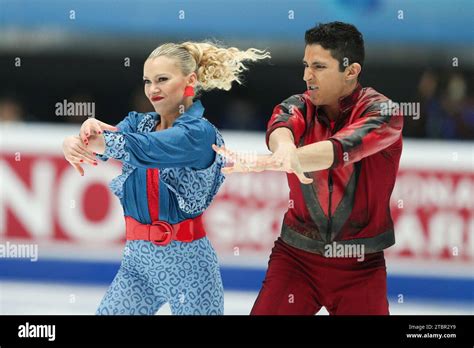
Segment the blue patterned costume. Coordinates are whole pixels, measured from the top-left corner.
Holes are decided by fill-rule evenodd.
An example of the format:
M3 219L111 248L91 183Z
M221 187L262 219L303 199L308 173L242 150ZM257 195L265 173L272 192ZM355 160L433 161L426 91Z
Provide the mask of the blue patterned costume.
M223 158L214 154L211 144L223 145L223 140L218 130L203 117L204 109L200 101L195 101L189 109L176 119L171 128L156 132L155 129L161 118L157 113L141 114L133 111L117 125L118 132L104 131L106 147L104 154L97 156L103 160L114 158L123 162L122 174L111 181L110 188L120 200L126 216L130 216L144 224L151 224L147 193L147 171L159 169L159 219L174 224L201 215L212 201L224 179L220 169L224 166ZM173 241L165 246L158 246L148 241L130 240L126 243L120 268L97 310L97 314L155 314L164 303L169 302L173 314L191 315L223 314L223 289L217 257L208 239L204 237L191 242Z

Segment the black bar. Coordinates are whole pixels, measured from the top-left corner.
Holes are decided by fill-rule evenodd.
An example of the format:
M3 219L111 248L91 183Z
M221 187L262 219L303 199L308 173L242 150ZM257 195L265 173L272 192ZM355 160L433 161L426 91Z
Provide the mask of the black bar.
M135 316L0 316L0 347L5 348L17 346L48 346L83 345L88 347L94 345L128 344L134 347L146 344L184 344L188 345L205 344L269 344L274 343L291 345L300 344L310 344L314 346L321 344L372 345L401 344L433 346L437 345L460 346L473 346L474 338L473 331L473 316L316 316L312 317L290 316L218 316L214 317L196 316ZM46 337L19 337L19 331L30 334L36 334L31 325L55 325L55 338L51 341ZM436 334L455 334L457 337L435 337L408 338L407 334L431 335ZM44 335L52 338L45 329Z

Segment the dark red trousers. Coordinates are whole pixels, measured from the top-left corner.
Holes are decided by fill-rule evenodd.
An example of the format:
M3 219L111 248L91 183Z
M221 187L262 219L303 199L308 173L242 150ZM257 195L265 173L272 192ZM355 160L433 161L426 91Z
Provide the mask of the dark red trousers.
M262 287L250 315L314 315L324 306L331 315L388 315L389 311L387 298L386 275L385 261L383 252L365 255L364 260L359 262L356 258L330 258L298 249L288 245L279 238L271 252L268 269Z

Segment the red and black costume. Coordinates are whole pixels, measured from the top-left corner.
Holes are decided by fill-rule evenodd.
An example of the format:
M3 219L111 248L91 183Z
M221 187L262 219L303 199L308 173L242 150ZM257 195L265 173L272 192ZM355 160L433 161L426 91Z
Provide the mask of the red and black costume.
M306 291L308 297L312 293L316 303L308 313L324 304L331 313L352 312L338 309L337 305L344 295L342 288L339 299L329 300L322 289L332 282L327 278L338 277L335 269L323 277L326 281L317 282L313 277L322 276L326 267L352 269L355 277L357 270L363 270L367 274L367 268L386 270L382 251L395 243L393 226L389 206L390 197L394 186L402 149L402 137L403 117L390 108L395 104L390 103L388 98L371 88L363 88L358 85L350 95L340 99L340 114L332 123L320 107L314 106L307 94L294 95L275 107L268 125L266 140L268 145L270 134L279 127L285 127L291 130L297 148L328 139L333 143L334 161L330 168L305 174L315 180L310 185L301 184L295 174L287 174L292 203L284 217L281 235L273 251L264 285L252 313L259 314L293 313L297 308L278 304L266 303L267 295L276 296L275 291L269 288L288 287L283 283L296 281L299 266L303 275L298 281L317 289L319 296L313 291ZM337 259L324 257L325 246L334 243L360 245L366 253L365 261L360 262L353 258ZM388 311L385 291L381 301L371 313L383 314ZM292 273L291 278L274 272L285 273L280 266L288 262L290 253L295 264L287 271ZM359 312L365 312L362 301L353 301L355 308L361 306ZM386 277L378 275L385 282L378 287L385 288ZM368 286L368 278L361 282ZM336 290L327 288L332 295ZM335 278L334 287L339 282Z

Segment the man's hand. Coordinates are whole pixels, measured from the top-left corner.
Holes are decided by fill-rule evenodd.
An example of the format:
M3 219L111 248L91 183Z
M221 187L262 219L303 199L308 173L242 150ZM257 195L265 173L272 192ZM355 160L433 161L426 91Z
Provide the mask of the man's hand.
M296 147L284 144L286 145L280 145L273 155L246 155L237 153L223 146L222 147L212 146L215 152L225 157L230 162L234 165L222 169L222 173L229 174L239 172L247 173L250 172L260 172L265 170L278 171L283 171L289 173L294 173L303 184L309 184L313 182L313 180L306 177L302 169L297 156Z
M260 172L267 169L268 163L267 163L271 156L269 155L256 155L251 154L237 153L229 149L224 146L219 147L214 144L213 143L212 147L214 151L218 154L226 158L227 163L231 163L233 165L222 168L222 172L225 174L237 173L238 172L244 173L251 172Z
M305 175L299 160L296 146L292 143L283 143L278 146L276 150L270 158L268 162L267 170L284 171L288 173L292 173L297 176L301 183L305 184L309 184L313 182L313 179L307 178Z

